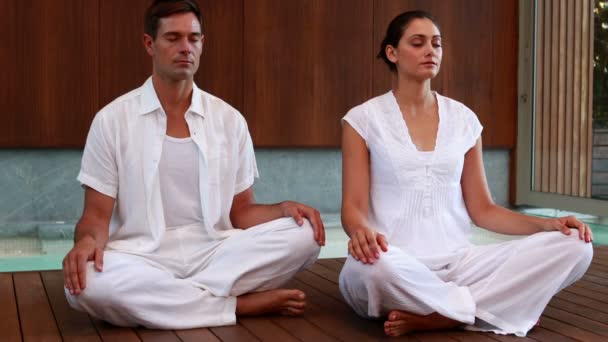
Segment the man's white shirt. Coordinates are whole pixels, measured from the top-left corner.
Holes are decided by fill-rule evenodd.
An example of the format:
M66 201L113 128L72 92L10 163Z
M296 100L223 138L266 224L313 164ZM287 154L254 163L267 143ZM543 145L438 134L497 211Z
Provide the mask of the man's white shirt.
M78 180L83 184L117 200L110 224L110 236L107 248L111 249L138 252L151 252L158 247L165 230L165 225L159 180L159 164L166 132L167 119L155 91L150 77L142 86L118 98L99 111L93 121L87 139ZM258 173L252 142L244 119L238 111L220 99L201 90L193 83L192 102L185 116L192 139L199 149L199 187L205 228L212 237L223 238L234 232L229 216L233 197L253 185Z

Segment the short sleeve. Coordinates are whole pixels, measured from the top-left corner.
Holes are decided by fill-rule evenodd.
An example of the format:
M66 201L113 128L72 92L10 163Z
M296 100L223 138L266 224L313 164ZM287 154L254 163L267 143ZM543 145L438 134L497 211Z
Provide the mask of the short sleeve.
M90 187L99 192L111 197L116 198L118 190L118 174L117 165L115 157L115 140L112 133L100 112L94 119L88 134L86 143L82 158L81 167L77 180L82 184Z
M235 185L235 195L244 191L254 184L255 178L259 178L259 176L252 140L245 121L241 116L242 124L239 130L238 142L239 141L238 161Z
M470 109L465 107L465 114L466 116L465 121L467 125L467 149L472 148L480 137L482 132L483 128L476 114Z
M361 137L367 144L368 140L368 117L362 105L360 105L351 109L342 119L342 123L347 122Z

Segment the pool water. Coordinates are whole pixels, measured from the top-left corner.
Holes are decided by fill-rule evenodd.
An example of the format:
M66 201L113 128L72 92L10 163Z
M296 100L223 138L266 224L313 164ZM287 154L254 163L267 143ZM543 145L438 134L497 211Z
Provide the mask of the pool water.
M73 225L62 224L51 224L39 225L39 234L28 234L28 236L0 237L0 272L9 272L39 270L51 270L60 269L63 258L73 245L71 233ZM326 230L326 246L322 248L319 258L337 258L346 256L348 238L342 229L339 215L322 215ZM522 236L504 235L474 227L471 242L477 245L491 244L524 237ZM608 245L608 224L593 222L593 218L582 216L578 218L587 222L594 232L594 245ZM529 214L540 216L553 216L543 212L525 212ZM569 213L557 212L558 217Z

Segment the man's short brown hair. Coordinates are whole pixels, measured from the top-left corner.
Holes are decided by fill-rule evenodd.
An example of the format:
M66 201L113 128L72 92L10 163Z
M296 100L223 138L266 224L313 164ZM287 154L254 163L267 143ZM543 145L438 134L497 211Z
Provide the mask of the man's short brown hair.
M145 12L144 23L144 32L149 35L154 39L156 39L160 19L179 13L193 13L198 20L201 26L201 31L203 30L203 26L200 8L194 0L155 0Z

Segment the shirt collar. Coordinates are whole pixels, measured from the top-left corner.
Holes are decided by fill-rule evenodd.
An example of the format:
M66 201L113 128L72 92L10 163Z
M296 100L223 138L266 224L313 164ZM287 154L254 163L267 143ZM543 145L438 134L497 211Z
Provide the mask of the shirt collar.
M151 113L156 110L161 108L161 104L155 91L152 81L151 75L146 81L142 87L141 93L140 114L142 115ZM193 81L193 89L191 103L188 111L199 115L203 117L205 116L202 101L202 92Z

